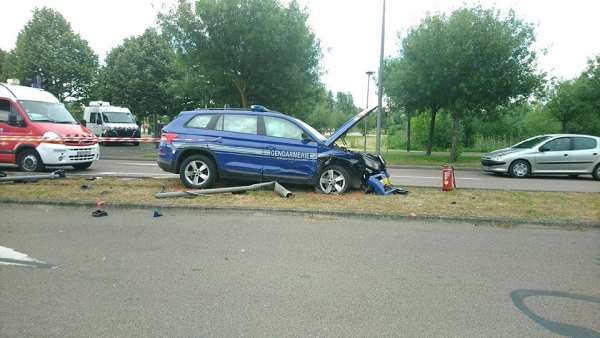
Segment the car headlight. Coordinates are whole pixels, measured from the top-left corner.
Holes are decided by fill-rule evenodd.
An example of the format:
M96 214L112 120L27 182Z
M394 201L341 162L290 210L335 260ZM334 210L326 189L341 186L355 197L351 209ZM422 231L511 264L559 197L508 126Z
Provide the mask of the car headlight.
M113 130L113 127L107 126L104 128L104 130L109 131Z
M43 138L42 142L47 143L63 143L62 139L61 138L57 133L50 131L43 133Z
M375 161L368 157L364 156L363 159L364 157L365 164L366 166L379 171L381 168L380 163Z
M497 156L490 158L494 161L501 161L503 158L503 156Z

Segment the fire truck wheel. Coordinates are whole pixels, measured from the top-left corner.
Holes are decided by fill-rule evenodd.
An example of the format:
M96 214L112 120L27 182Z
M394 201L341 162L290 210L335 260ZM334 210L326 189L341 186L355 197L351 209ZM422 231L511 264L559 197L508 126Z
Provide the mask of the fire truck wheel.
M45 166L41 160L36 150L30 149L25 149L18 157L17 164L20 171L27 172L40 172L45 170Z

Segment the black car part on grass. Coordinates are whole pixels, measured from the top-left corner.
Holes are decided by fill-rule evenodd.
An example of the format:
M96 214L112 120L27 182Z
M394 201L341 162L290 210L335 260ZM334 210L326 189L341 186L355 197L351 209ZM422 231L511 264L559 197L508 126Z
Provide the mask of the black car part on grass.
M0 182L10 181L17 182L36 182L40 179L55 179L66 178L66 174L64 170L60 169L62 170L57 170L47 175L22 176L14 176L8 177L5 172L0 172Z

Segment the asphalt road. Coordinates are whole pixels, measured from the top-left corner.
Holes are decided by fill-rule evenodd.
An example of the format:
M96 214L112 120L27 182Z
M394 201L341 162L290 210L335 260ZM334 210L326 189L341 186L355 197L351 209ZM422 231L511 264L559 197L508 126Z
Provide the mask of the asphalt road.
M215 214L163 210L163 217L153 217L153 210L123 210L107 207L108 217L91 217L92 209L7 205L0 204L0 261L10 260L8 247L38 260L37 267L0 265L0 337L545 337L600 337L600 230L572 231L523 227L508 229L456 223L405 221L371 221L328 217L272 216L259 213Z

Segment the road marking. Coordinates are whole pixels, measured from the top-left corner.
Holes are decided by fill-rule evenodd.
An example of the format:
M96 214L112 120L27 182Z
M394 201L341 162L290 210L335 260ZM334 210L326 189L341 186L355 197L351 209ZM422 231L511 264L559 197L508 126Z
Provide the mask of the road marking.
M405 178L424 179L434 179L438 180L442 177L435 176L437 177L430 177L412 176L390 176L393 178ZM483 179L479 178L463 178L457 177L454 179L459 180L469 180L480 181Z
M45 263L38 260L32 258L25 254L16 251L10 248L0 246L0 265L12 265L33 267L42 268L57 268L57 266Z
M146 166L158 166L158 164L156 163L136 163L118 162L114 163L116 164L125 165L129 165Z

